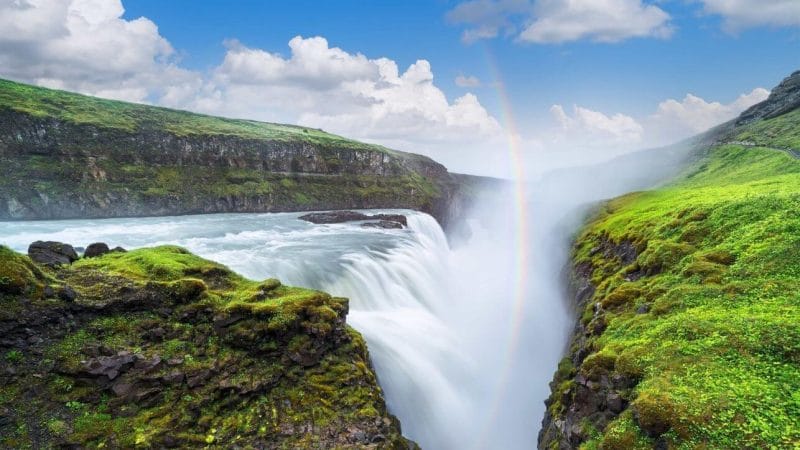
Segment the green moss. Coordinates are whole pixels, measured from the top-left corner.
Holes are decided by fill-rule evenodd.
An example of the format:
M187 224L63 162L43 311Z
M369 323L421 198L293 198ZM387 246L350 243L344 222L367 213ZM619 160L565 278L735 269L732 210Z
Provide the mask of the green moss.
M584 312L588 321L594 318L593 304L601 303L607 327L591 344L594 351L577 370L594 377L618 373L640 382L631 393L632 407L586 443L586 448L651 448L655 441L648 434L662 433L671 448L788 448L800 439L800 406L794 393L800 391L800 295L800 194L800 161L781 151L724 144L711 150L673 183L658 190L624 196L605 205L581 233L575 251L577 261L591 264L596 293ZM603 242L632 242L641 250L634 265L623 267L614 256L595 250ZM649 304L649 314L636 313L642 304ZM767 120L756 128L762 132L772 125Z
M13 365L19 374L0 385L0 407L13 411L13 434L6 425L0 439L2 448L47 448L63 444L92 448L163 448L169 440L187 448L221 445L242 447L299 448L336 447L330 443L354 428L385 436L389 447L405 443L387 412L362 337L343 323L348 301L321 292L287 286L274 279L257 282L243 278L223 266L192 255L180 247L164 246L82 260L49 275L54 283L71 285L79 294L74 303L37 299L16 312L32 318L54 309L58 318L79 310L70 323L57 330L49 326L37 331L47 338L41 355L33 359L16 350L4 354L0 364ZM125 365L112 382L98 383L86 372L88 360L125 356L129 351L138 363ZM119 396L111 389L117 383L129 383L140 398ZM7 251L0 261L26 261L26 257ZM19 304L20 294L8 297Z
M0 266L0 296L28 293L41 287L42 283L46 278L41 269L37 267L25 256L21 255L0 244L0 261L4 262Z

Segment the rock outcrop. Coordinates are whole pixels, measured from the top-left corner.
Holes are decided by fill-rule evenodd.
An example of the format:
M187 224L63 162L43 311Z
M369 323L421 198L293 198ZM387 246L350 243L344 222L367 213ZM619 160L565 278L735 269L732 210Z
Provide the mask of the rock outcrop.
M105 254L50 268L0 245L0 447L7 448L361 448L414 449L416 445L402 438L398 421L388 413L362 337L345 323L348 301L319 292L284 286L276 280L255 282L241 278L223 266L199 258L176 246Z
M800 71L796 71L786 78L776 87L771 92L767 100L754 105L743 112L735 121L735 126L742 126L761 119L770 119L800 108Z
M31 260L37 263L52 267L70 264L78 259L78 254L71 245L58 242L46 241L37 241L29 245L28 251L28 255Z
M298 219L317 224L332 224L361 221L378 221L362 224L363 226L386 228L402 228L408 226L407 217L400 214L387 214L383 213L371 215L355 211L328 211L322 212L312 213L300 216Z

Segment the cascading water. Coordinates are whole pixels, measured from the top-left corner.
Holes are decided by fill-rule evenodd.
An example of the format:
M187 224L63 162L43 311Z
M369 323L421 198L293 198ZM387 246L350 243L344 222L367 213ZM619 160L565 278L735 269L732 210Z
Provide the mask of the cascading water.
M482 448L525 449L534 448L552 373L566 341L568 316L561 300L559 269L566 259L563 249L554 247L551 254L530 254L531 248L520 248L515 237L521 230L508 215L517 208L499 202L477 215L484 218L472 224L473 235L466 243L451 250L442 229L431 216L410 211L394 211L408 215L409 227L405 230L380 230L360 228L357 224L314 225L296 219L298 214L243 214L125 219L0 223L0 241L22 252L36 239L57 240L82 246L98 240L130 248L169 243L183 246L204 257L216 260L253 279L276 277L289 284L315 288L352 299L348 322L364 335L391 411L399 417L406 435L428 449ZM542 214L528 224L535 240L548 241L556 228L551 215ZM520 289L525 289L523 302L516 301ZM531 266L519 267L520 260L529 260ZM519 258L519 252L528 252L527 258ZM535 206L546 212L547 205Z

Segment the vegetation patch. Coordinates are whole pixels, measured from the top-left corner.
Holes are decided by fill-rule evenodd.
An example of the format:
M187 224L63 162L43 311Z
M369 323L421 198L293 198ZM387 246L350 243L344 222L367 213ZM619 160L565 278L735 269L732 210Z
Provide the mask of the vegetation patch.
M602 414L614 403L596 406L606 420L592 419L598 433L566 432L561 439L584 448L695 448L793 448L800 439L800 264L800 161L781 148L797 145L798 111L777 118L751 124L738 137L769 148L758 147L750 143L719 145L708 151L673 183L657 190L632 194L610 201L595 216L576 240L575 259L596 289L583 312L585 333L573 347L573 357L581 348L588 354L576 364L577 375L570 380L559 368L549 410L553 419L567 418L569 408L584 408L592 390L623 396L628 406L610 416ZM632 264L626 264L610 250L628 241L640 250ZM572 387L586 379L599 380L586 391ZM596 334L599 304L604 326Z

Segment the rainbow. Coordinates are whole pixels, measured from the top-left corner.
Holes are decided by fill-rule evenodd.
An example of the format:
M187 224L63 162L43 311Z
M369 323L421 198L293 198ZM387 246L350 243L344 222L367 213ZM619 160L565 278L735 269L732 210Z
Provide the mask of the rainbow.
M528 254L529 244L529 214L526 201L525 190L526 186L522 147L507 92L497 64L487 44L483 43L494 85L501 105L501 118L506 130L514 189L516 251L515 260L516 273L512 315L503 357L501 370L494 388L492 404L484 425L475 440L474 447L478 449L486 448L491 432L491 428L497 419L503 399L506 395L515 355L519 344L526 300L530 290L527 273L529 268Z

